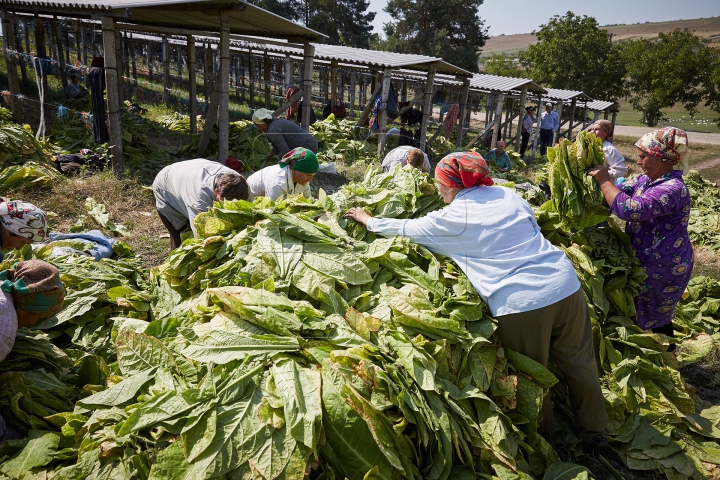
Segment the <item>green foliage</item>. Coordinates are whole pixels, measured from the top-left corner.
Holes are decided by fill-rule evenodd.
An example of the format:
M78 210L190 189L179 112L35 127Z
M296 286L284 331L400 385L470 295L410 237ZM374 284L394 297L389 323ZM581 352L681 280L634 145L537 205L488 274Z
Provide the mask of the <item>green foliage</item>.
M704 85L708 90L706 105L712 108L714 112L720 114L720 49L712 49L707 52L710 60L709 63L709 76ZM716 124L720 127L720 117L715 119Z
M521 52L517 55L513 55L501 53L496 53L482 60L483 73L491 75L519 78L527 77L530 73L527 68L527 62L525 56L525 52Z
M392 20L384 25L386 40L378 42L373 48L411 54L419 54L442 58L449 63L473 72L477 72L478 52L488 37L478 13L483 0L389 0L385 10L390 16Z
M568 11L565 16L555 16L537 32L533 32L539 42L530 46L526 54L527 64L531 66L530 77L541 84L548 85L558 89L566 89L582 91L592 97L607 100L617 100L622 94L623 67L607 31L600 29L596 20L592 17L576 15Z
M658 38L629 41L621 47L621 57L626 69L626 87L629 101L635 110L642 112L642 121L654 127L663 117L662 109L669 108L680 102L690 115L694 114L699 103L717 88L711 87L712 57L718 54L703 43L702 38L690 32L677 29L669 33L659 33ZM714 93L711 98L716 99Z

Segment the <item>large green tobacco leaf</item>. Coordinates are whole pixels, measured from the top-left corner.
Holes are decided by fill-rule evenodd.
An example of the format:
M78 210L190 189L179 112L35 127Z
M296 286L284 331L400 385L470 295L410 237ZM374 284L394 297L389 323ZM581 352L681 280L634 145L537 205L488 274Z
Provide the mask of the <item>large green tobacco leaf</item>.
M328 276L346 284L359 285L372 281L371 275L367 267L359 258L351 252L347 252L335 246L324 244L305 244L302 257L303 262L313 269L321 272Z
M93 395L82 399L76 403L86 409L91 409L99 407L110 407L122 405L134 398L141 389L154 378L158 367L154 367L129 377L109 388Z
M292 437L314 451L319 438L322 412L321 405L321 375L318 370L300 367L295 361L287 360L275 363L272 368L272 372L278 395L284 399L284 409L286 425Z
M250 355L257 356L267 356L282 352L288 352L300 349L300 343L296 337L283 337L272 335L261 335L243 336L228 332L213 330L200 338L182 350L182 354L191 359L201 362L212 362L218 364L225 364L235 360L240 360Z
M44 466L51 462L60 442L60 437L57 433L32 430L29 433L27 443L19 455L6 462L0 467L0 471L11 478L21 478L28 472L37 467Z
M543 480L588 480L593 478L589 470L584 467L575 464L562 462L559 461L552 464L546 471L543 477Z
M174 357L167 347L155 338L146 335L141 333L135 333L126 331L119 334L116 340L117 358L119 368L124 375L131 375L136 374L154 367L159 367L165 369L173 369L176 367Z

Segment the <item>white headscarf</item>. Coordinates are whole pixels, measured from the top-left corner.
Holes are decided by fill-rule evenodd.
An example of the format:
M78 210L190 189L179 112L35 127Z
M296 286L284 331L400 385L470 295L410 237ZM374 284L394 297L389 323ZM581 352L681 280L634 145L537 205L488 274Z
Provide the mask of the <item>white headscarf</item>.
M28 238L35 242L39 242L44 241L48 234L46 215L42 210L32 204L20 201L4 201L0 203L0 223L4 229L18 236Z

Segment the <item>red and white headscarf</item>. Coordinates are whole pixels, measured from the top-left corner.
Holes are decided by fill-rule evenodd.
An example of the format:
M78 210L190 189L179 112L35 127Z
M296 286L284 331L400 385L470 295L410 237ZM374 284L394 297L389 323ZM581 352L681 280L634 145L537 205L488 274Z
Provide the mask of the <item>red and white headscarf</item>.
M457 152L445 156L437 165L435 171L435 177L437 182L451 188L467 188L475 186L489 186L493 185L493 181L489 176L489 170L486 162L480 154L472 152Z
M687 133L683 130L673 127L665 127L646 134L635 143L635 146L647 154L664 162L674 165L682 162L683 174L687 173L687 154L689 151Z
M47 221L45 213L40 209L32 204L20 201L4 201L0 203L0 223L4 229L18 236L32 239L34 243L44 241L48 234Z

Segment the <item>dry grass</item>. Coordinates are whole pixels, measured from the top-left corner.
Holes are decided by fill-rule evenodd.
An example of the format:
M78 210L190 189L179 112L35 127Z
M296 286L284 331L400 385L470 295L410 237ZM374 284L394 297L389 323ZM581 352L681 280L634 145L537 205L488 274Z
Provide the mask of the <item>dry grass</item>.
M102 230L105 235L112 237L111 233L104 229L86 214L85 199L90 197L105 205L112 222L125 224L129 232L129 236L118 238L130 246L146 267L156 266L164 262L169 252L169 241L166 237L167 232L160 221L154 207L154 199L150 189L141 185L137 180L129 179L118 180L108 171L95 176L69 179L55 183L51 188L32 188L24 187L4 193L9 197L19 198L37 205L47 212L52 212L49 222L51 231L66 232L84 215L86 228Z

